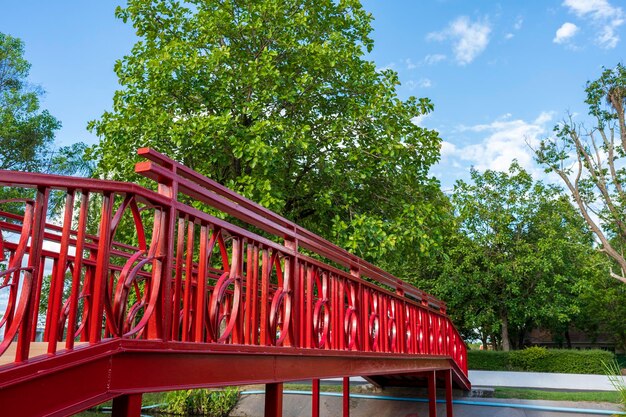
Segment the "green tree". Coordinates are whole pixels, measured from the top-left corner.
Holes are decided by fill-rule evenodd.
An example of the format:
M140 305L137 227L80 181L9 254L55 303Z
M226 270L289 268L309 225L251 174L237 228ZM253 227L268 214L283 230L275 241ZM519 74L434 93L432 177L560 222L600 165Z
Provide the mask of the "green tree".
M31 65L24 58L24 43L19 39L0 32L0 169L66 174L89 174L93 167L82 157L86 149L85 145L81 142L72 145L58 148L54 147L54 135L62 124L46 110L40 110L40 98L43 94L43 90L30 84L27 79Z
M24 51L24 43L19 39L0 33L0 169L36 171L47 165L49 161L48 151L53 143L54 133L60 126L60 122L56 119L46 110L40 111L39 97L43 94L40 89L30 86L27 81L30 65L23 57Z
M384 259L388 265L398 265L402 252L414 255L426 251L437 241L438 202L443 198L435 180L428 177L428 168L439 159L440 138L436 132L419 127L411 120L434 109L429 99L411 97L404 101L397 98L398 75L391 70L377 71L375 65L363 56L373 48L371 19L358 0L242 1L228 0L220 1L130 0L126 8L116 10L117 17L132 23L140 39L129 54L114 65L122 88L115 94L113 108L90 126L102 138L95 153L99 161L99 176L118 179L130 179L137 147L150 146L308 228L371 260Z
M580 308L580 312L575 319L574 324L593 340L597 339L601 335L607 335L612 338L617 348L623 351L626 347L626 323L624 319L626 312L626 305L623 301L626 297L626 287L619 281L606 279L606 271L609 267L610 260L602 252L597 251L590 256L590 268L587 274L588 279L580 283L578 302Z
M610 268L610 275L626 284L626 259L624 255L626 239L626 224L625 220L626 208L626 126L625 115L626 93L626 66L619 64L613 69L605 69L598 79L587 83L585 100L594 123L592 128L576 122L572 115L554 128L554 135L542 141L536 152L536 160L545 167L547 172L554 172L562 179L580 212L600 243L599 249L609 257L617 270Z
M454 314L467 334L478 330L480 338L499 342L504 350L520 346L527 331L535 327L565 330L578 310L576 302L576 283L583 278L582 274L592 247L592 237L586 230L584 222L571 206L558 188L532 179L515 161L507 173L488 170L482 173L472 169L470 183L457 181L452 199L459 224L459 231L449 249L449 260L438 283L439 291L450 304Z

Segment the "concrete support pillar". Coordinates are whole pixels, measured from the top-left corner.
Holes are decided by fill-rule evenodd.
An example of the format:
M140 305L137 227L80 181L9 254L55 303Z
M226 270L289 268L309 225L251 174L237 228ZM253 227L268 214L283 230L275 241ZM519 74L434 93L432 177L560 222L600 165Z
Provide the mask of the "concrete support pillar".
M112 410L112 417L140 417L141 413L142 399L142 394L129 394L127 395L122 395L113 399Z
M282 417L283 383L272 383L270 384L266 384L265 401L265 417Z
M320 415L320 380L318 379L313 379L312 382L312 417L319 417Z

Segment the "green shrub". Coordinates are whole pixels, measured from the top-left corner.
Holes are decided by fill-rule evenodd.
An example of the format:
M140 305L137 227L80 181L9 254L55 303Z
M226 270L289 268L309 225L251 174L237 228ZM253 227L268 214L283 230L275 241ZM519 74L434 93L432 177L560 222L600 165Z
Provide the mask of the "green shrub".
M508 370L508 352L496 351L490 351L468 350L467 353L468 365L469 369L476 370L482 370L499 371Z
M550 356L548 349L541 347L531 347L521 350L509 352L508 359L509 368L524 371L536 371L538 367L544 368L546 358ZM543 370L540 372L548 372L550 371Z
M538 347L532 347L523 350L507 352L479 351L468 351L468 363L469 369L478 370L509 371L519 371L586 374L605 374L604 364L614 360L614 354L608 351L596 350L581 350L549 349Z
M214 417L226 417L238 401L239 395L239 390L235 387L228 387L223 390L214 390L204 389L173 391L167 393L165 399L167 406L162 411L166 413L178 415L200 415Z

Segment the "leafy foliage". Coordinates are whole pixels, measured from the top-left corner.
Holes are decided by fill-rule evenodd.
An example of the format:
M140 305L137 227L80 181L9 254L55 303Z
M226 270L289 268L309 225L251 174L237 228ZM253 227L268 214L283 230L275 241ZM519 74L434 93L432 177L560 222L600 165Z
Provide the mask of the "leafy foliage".
M53 144L55 132L62 124L46 110L41 110L39 99L43 94L43 90L28 83L27 79L31 65L24 59L24 43L19 39L0 32L0 169L63 174L78 174L89 175L93 169L93 165L82 157L88 148L81 142L68 146L57 148ZM26 190L0 187L0 199L32 197L32 193Z
M400 267L408 254L414 257L431 249L439 239L437 223L442 213L438 204L442 197L437 181L428 177L428 169L439 157L440 139L436 132L419 127L411 120L434 109L428 98L400 100L397 96L398 75L391 70L377 71L375 65L363 58L373 48L371 18L357 0L303 0L287 3L275 0L252 2L194 0L190 1L130 0L127 7L117 9L116 16L133 25L141 39L115 67L122 89L115 93L113 109L89 125L102 139L96 150L99 176L117 179L135 179L131 173L137 147L150 146L209 177L370 260L386 259L389 267Z
M45 110L39 111L39 98L41 94L40 90L28 85L26 79L30 69L30 64L23 58L24 48L23 42L19 39L0 33L0 169L7 169L33 171L39 170L42 165L46 163L46 152L53 141L54 133L60 126L60 122Z
M437 292L448 302L454 319L465 331L466 336L477 330L481 339L498 340L504 349L520 346L526 331L538 326L555 330L565 330L579 310L576 303L577 285L589 267L586 256L592 252L592 240L582 221L558 188L533 181L529 174L514 161L508 173L491 171L480 172L472 170L470 183L458 181L452 199L457 216L459 230L450 240L448 251L449 261L445 263L442 276L436 285Z
M610 262L604 254L598 252L589 257L589 264L595 268L588 268L585 280L579 283L579 295L576 301L580 308L580 313L576 317L574 322L577 328L585 332L591 340L603 336L612 338L618 350L626 349L626 324L624 320L626 313L626 287L620 282L616 280L608 280L606 272L609 267Z
M626 284L626 259L623 254L626 240L626 224L623 217L626 212L626 194L624 190L626 178L626 126L625 115L626 93L626 67L619 63L614 69L605 69L599 78L588 83L585 90L587 97L585 101L589 109L589 114L594 120L594 126L589 128L575 122L572 115L554 128L554 136L544 139L536 151L536 160L545 167L547 172L554 172L562 179L580 212L600 243L600 248L609 257L620 272L610 271L610 275Z
M54 134L62 124L46 110L40 110L39 100L43 93L43 89L30 85L27 80L31 65L24 59L24 43L19 39L0 32L0 169L68 174L79 174L87 175L91 173L92 167L82 156L86 150L86 145L79 143L57 149L53 147Z
M235 387L227 387L223 390L214 390L204 389L173 391L166 394L165 401L167 405L163 411L170 414L181 415L200 415L212 417L226 417L237 403L239 396L239 390Z
M587 374L605 374L605 364L614 360L614 353L602 350L547 349L540 347L531 347L526 349L508 352L496 351L468 351L468 363L469 369L480 370L507 371L518 371Z

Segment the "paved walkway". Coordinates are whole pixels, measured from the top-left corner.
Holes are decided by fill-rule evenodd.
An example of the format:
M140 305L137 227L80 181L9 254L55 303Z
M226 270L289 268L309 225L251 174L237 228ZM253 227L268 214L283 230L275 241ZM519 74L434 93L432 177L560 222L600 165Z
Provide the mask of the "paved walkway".
M486 371L469 370L469 379L473 388L480 387L503 387L526 388L570 390L583 391L587 390L592 391L614 391L615 389L607 377L603 375L573 374L518 372ZM368 383L365 379L358 377L351 378L352 383ZM341 382L342 378L334 378L327 381ZM622 376L622 379L626 382L626 378Z
M607 377L602 375L565 374L551 373L515 372L485 371L475 371L469 370L469 378L473 387L509 387L532 388L547 389L605 391L614 391L615 389Z
M463 399L454 399L460 403L454 404L454 417L563 417L567 416L590 417L596 417L602 415L609 415L618 410L618 405L601 403L585 403L521 400L489 399L472 399L472 402L484 402L492 405L501 403L502 407L463 404ZM350 402L350 417L428 417L428 405L425 399L421 402L381 400L357 398L352 398ZM286 394L283 399L283 417L311 417L311 395ZM264 406L264 394L243 394L236 408L231 412L230 417L262 417ZM320 400L321 417L335 417L341 414L342 398L335 396L322 396ZM569 411L552 411L537 409L541 407L548 407L569 408ZM437 404L438 416L445 416L445 404ZM530 406L530 408L516 408L521 406Z

